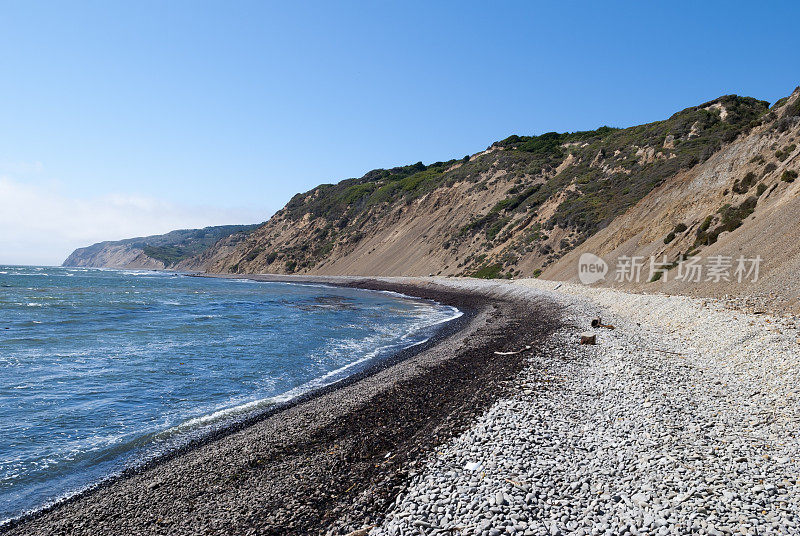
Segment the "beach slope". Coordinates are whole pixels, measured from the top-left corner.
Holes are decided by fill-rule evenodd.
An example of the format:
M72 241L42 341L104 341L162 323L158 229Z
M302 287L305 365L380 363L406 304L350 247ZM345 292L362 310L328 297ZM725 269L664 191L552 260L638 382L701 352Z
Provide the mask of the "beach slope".
M7 528L8 534L92 534L314 534L344 531L380 522L383 513L405 487L412 474L438 446L462 431L505 393L505 387L525 367L525 353L498 356L495 351L510 351L539 344L560 326L558 306L546 298L522 300L500 292L501 286L461 289L428 281L404 279L362 280L354 278L327 278L323 282L399 292L459 307L466 314L426 344L381 364L350 380L275 413L238 426L132 474L127 475Z

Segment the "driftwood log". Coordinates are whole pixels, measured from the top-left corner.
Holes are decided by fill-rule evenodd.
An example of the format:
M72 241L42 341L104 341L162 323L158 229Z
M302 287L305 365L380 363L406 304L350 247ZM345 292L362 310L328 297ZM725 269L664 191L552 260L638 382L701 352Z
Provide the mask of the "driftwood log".
M532 348L530 345L526 345L523 349L516 351L509 351L505 352L497 351L494 352L495 355L501 355L505 356L510 355L514 355L519 354Z
M614 329L616 328L612 325L608 324L603 324L602 321L601 317L595 317L591 322L591 327L595 328L600 327L606 328L609 329Z

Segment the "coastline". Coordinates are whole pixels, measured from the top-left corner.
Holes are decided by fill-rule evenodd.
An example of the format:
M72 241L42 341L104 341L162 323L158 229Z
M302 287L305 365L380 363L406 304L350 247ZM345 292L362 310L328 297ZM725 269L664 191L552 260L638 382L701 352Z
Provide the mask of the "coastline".
M797 433L800 417L797 404L800 355L798 326L792 318L730 310L726 301L677 296L632 293L543 280L519 280L505 284L509 293L545 293L563 306L564 327L553 334L544 347L530 354L528 364L510 385L510 392L472 423L469 429L439 447L369 535L430 534L551 536L566 535L795 534L800 530L800 440ZM577 337L598 316L615 328L595 327L596 345L578 345Z
M305 281L393 291L473 308L464 326L410 357L217 439L13 528L11 534L314 534L364 536L423 534L553 536L571 534L789 534L800 530L800 452L798 396L800 326L791 318L731 310L724 301L628 292L541 280L489 281L471 279L319 277ZM597 315L616 329L596 328L597 345L578 345L577 336ZM532 351L493 360L495 351L519 350L529 343Z
M545 300L535 304L488 292L478 292L410 278L238 276L256 280L323 284L396 292L457 307L465 315L444 325L430 341L381 360L341 381L254 416L243 419L87 491L0 529L7 534L115 534L121 531L173 534L209 533L317 534L339 526L359 526L368 519L377 522L383 510L401 490L410 473L433 448L459 431L503 394L503 385L524 367L523 355L495 358L493 350L517 349L520 345L539 342L559 326L557 309Z

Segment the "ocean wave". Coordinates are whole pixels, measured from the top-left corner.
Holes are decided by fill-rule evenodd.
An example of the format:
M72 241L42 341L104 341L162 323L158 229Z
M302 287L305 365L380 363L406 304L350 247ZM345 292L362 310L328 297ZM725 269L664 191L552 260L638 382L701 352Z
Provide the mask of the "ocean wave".
M407 349L424 344L430 340L431 339L427 338L420 341L415 342L404 347L403 349Z
M241 415L263 407L267 407L277 404L272 398L266 398L248 402L232 407L220 409L211 413L192 418L182 423L161 432L154 436L156 440L163 440L171 437L177 434L207 426L230 418L237 415Z
M220 315L198 315L193 318L194 321L205 321L214 319L220 317Z
M156 434L155 439L160 440L168 439L180 434L204 428L214 424L226 422L233 418L248 415L258 410L267 409L276 405L289 402L305 394L332 384L346 377L345 372L376 357L380 350L375 350L368 355L322 375L297 387L291 389L280 394L246 402L233 406L216 410L207 414L198 416Z
M156 436L159 439L166 439L185 432L205 427L277 405L289 402L308 393L331 385L348 377L352 370L394 350L407 349L424 344L429 341L431 337L424 337L407 345L403 342L431 328L456 319L462 316L463 312L454 307L446 306L446 314L441 317L436 313L432 314L425 320L412 324L408 330L389 344L375 346L376 341L373 337L363 340L345 340L337 344L335 350L340 351L363 352L366 347L374 348L358 358L296 387L279 394L216 410L210 413L192 418L180 424L163 431Z
M321 283L309 283L279 282L275 283L281 283L294 285L299 287L314 288L338 289L343 287L337 287L332 285Z
M153 271L141 270L114 270L122 274L127 275L141 277L171 277L173 274L170 272Z

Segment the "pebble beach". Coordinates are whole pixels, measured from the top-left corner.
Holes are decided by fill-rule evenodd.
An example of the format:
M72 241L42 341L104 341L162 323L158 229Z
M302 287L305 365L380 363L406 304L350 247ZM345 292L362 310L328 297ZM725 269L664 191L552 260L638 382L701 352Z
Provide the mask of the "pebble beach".
M397 291L450 304L468 312L461 322L413 353L382 364L371 372L204 443L5 529L11 534L311 534L362 536L449 535L537 535L800 534L797 479L800 469L797 324L794 317L767 314L729 301L624 292L541 280L489 281L469 279L316 277L311 282ZM596 344L579 344L586 331L591 333ZM248 276L257 280L291 280L272 276Z
M798 534L798 477L800 449L797 438L798 347L794 318L745 313L715 301L677 296L635 294L536 280L506 283L508 293L545 295L564 307L565 326L529 356L527 366L512 383L512 395L499 400L466 431L436 449L379 525L368 532L373 535L451 534L501 535L688 534ZM578 334L587 330L595 316L615 328L594 328L597 345L579 345Z

